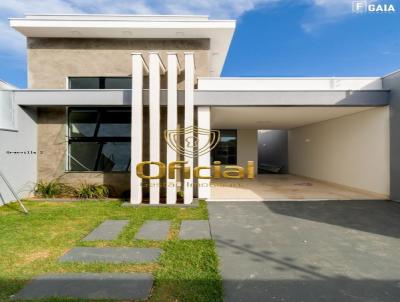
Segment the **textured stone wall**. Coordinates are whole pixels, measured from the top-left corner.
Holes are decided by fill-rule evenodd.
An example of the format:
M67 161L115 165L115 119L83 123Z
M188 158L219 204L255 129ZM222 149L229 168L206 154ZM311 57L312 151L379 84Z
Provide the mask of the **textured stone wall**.
M66 89L67 77L72 76L128 76L132 75L131 64L131 52L140 52L144 53L144 58L148 63L148 51L159 51L162 61L166 64L168 51L176 51L182 67L184 66L184 51L191 51L195 52L196 76L209 76L208 60L209 44L209 39L164 40L154 39L78 39L56 38L28 38L27 56L28 60L28 88L37 89ZM178 88L183 89L184 73L180 73ZM166 74L162 78L162 88L166 88ZM146 79L143 84L148 85Z

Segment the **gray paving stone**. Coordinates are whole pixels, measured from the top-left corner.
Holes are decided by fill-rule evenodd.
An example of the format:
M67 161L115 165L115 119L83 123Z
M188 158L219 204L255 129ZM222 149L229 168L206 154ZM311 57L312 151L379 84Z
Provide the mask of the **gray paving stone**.
M170 224L171 226L171 221L163 220L151 220L146 222L145 222L136 235L135 239L144 240L166 240L169 232Z
M137 300L147 299L153 285L153 275L145 273L76 273L73 274L50 274L41 276L34 279L29 283L20 291L16 295L12 296L12 300L24 300L41 299L53 297L66 298L91 299Z
M184 220L186 221L182 221L179 236L180 239L187 240L211 239L209 223L208 220Z
M158 248L131 248L107 247L103 248L89 247L75 247L64 255L58 260L61 262L78 262L91 263L95 262L112 263L144 263L157 261L159 257L162 252L162 250Z
M101 224L87 236L82 240L85 241L107 240L116 240L123 229L129 222L128 220L106 220Z

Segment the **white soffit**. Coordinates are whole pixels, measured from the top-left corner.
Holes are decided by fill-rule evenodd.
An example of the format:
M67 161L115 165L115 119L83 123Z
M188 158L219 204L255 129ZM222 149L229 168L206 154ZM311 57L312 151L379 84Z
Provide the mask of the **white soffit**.
M373 109L373 107L211 107L211 128L216 129L291 129L332 119L361 112L366 110Z
M236 25L236 21L232 20L209 20L207 16L172 16L164 15L154 16L132 15L28 15L23 18L10 18L10 26L22 34L27 37L70 38L121 38L176 39L183 39L206 38L210 39L210 48L209 52L210 60L210 73L214 76L219 76L222 70L225 60L233 35Z

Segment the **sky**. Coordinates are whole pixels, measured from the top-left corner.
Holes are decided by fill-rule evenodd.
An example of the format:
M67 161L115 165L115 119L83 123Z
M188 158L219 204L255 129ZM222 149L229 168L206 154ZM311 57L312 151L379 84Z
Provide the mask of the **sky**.
M209 15L213 19L237 19L237 28L221 75L227 77L264 77L277 76L281 77L302 76L382 76L400 68L400 0L369 0L369 4L392 4L397 10L393 13L377 13L371 12L353 13L351 0L174 0L0 0L0 78L21 88L26 88L26 63L25 38L8 26L8 17L21 17L27 13L83 14L87 13L128 14L196 14Z

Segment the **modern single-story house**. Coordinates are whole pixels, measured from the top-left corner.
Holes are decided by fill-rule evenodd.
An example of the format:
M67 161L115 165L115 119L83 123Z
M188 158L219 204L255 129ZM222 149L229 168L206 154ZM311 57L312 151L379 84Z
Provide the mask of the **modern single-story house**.
M400 71L381 77L251 78L225 78L220 76L235 28L235 20L211 20L206 16L65 15L28 15L23 18L10 18L10 26L27 38L28 89L18 89L2 84L0 94L0 169L21 196L31 195L33 184L40 180L47 181L57 179L73 186L82 182L108 184L116 195L130 196L131 203L176 203L179 194L187 205L195 198L211 200L328 199L385 199L400 200L400 84ZM4 201L12 200L1 183L0 190Z

